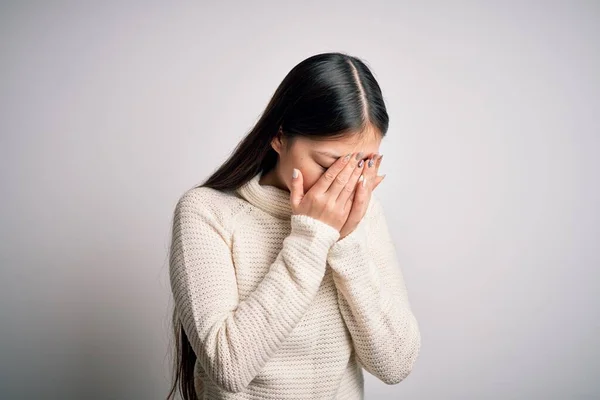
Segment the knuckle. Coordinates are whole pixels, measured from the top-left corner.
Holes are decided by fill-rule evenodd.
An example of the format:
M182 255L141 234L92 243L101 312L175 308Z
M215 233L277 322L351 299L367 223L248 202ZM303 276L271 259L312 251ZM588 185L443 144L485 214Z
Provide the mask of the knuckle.
M313 196L313 203L318 206L321 207L325 207L327 203L327 198L324 196Z
M335 203L335 198L334 198L328 194L326 195L325 195L323 199L322 204L325 209L331 209L334 207Z
M336 179L336 183L340 184L341 185L345 185L346 181L347 181L344 176L340 175L336 175L338 176L334 179Z
M335 199L331 198L328 198L324 205L324 208L329 212L335 212L336 208L336 206Z

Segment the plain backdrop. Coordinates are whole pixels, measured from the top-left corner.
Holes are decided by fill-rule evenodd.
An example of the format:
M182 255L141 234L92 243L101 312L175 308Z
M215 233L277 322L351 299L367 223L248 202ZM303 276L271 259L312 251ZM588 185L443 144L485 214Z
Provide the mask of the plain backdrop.
M308 1L188 2L116 1L88 2L26 1L0 3L0 398L5 399L163 399L169 387L172 301L168 278L167 250L174 206L179 196L217 168L255 123L279 83L294 65L316 53L338 50L361 58L369 65L382 88L390 117L390 128L381 148L385 157L380 171L389 175L378 189L395 241L414 312L421 326L422 350L412 373L398 385L388 386L365 372L366 399L600 399L600 300L599 124L600 104L600 3L595 1L410 1Z

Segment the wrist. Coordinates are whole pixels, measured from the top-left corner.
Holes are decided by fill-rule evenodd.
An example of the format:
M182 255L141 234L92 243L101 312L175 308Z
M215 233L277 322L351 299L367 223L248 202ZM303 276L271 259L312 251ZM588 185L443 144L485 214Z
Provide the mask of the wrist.
M350 251L355 251L362 246L366 245L367 239L365 229L362 223L359 223L355 228L355 229L349 232L345 232L343 237L342 234L334 244L330 250L330 256L338 256L343 253Z

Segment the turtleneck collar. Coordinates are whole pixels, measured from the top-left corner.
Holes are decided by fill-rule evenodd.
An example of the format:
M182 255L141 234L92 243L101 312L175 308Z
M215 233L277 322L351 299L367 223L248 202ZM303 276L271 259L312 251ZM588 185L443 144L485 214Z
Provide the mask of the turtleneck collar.
M250 180L236 190L239 195L253 205L274 216L281 219L290 219L292 212L290 201L290 192L271 185L264 185L258 184L262 174L259 172Z

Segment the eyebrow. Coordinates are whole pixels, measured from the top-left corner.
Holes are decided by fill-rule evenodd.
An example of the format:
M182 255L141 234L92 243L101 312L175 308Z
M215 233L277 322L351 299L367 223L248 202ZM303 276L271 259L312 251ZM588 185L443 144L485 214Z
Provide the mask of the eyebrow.
M318 151L318 150L314 152L316 153L327 156L331 158L335 158L336 159L342 156L338 155L335 155L337 154L326 151Z

